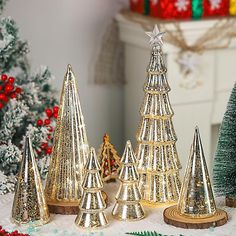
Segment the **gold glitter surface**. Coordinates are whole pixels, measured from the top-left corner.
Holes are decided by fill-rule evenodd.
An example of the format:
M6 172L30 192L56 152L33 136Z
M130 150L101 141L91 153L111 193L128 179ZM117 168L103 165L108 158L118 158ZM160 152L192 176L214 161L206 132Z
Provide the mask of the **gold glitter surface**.
M59 114L54 136L53 151L46 184L45 192L48 203L56 204L57 202L64 203L70 203L78 202L81 197L83 191L81 185L82 179L84 172L84 165L87 159L89 147L87 139L86 130L79 99L79 97L76 85L76 81L70 65L69 64L65 77L61 96Z
M191 151L188 163L185 174L184 181L182 185L180 197L177 208L180 214L194 218L203 218L211 216L216 212L216 207L211 186L210 179L207 168L200 136L198 128L196 128L195 131L193 143L191 147Z
M137 139L138 145L136 151L138 161L139 185L143 201L150 205L157 206L161 203L168 203L172 204L178 201L181 184L179 176L179 170L181 167L176 148L176 144L177 138L172 121L174 113L171 107L168 94L170 90L166 76L166 69L163 60L162 49L159 45L153 47L149 65L147 69L147 81L144 86L145 96L140 111L141 119L137 134Z
M26 137L24 147L24 151L21 163L20 171L18 177L12 210L12 221L17 224L29 224L33 226L43 225L49 221L49 214L47 205L45 200L44 193L39 173L32 148L31 143L30 137Z
M102 196L101 190L103 187L103 185L100 174L100 166L94 148L91 148L90 151L89 158L86 163L85 168L86 174L83 181L82 186L84 190L79 206L80 210L76 218L75 223L78 226L82 228L88 228L94 229L98 228L105 227L108 223L106 216L104 212L106 205L104 200Z
M144 211L140 203L141 197L140 191L138 185L138 174L136 164L136 158L133 151L130 141L127 142L124 153L120 161L120 169L119 178L121 182L119 189L116 196L116 202L114 207L112 211L112 215L119 220L130 221L139 220L145 217Z

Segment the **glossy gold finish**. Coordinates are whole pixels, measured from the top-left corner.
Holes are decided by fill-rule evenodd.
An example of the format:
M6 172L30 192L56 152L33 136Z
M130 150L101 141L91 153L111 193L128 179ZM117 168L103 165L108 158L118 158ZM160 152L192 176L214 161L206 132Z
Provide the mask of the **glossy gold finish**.
M192 145L189 159L185 174L184 180L182 185L180 197L177 208L179 214L187 216L193 218L204 218L209 217L215 214L216 208L209 176L205 159L203 149L199 132L198 128L196 127L194 135L194 139Z
M83 181L82 186L84 190L79 206L80 209L75 222L76 225L82 228L93 229L105 227L108 223L106 216L104 212L106 205L104 200L102 196L101 190L103 187L103 185L100 174L100 166L94 148L91 148L89 158L86 163L85 168L86 173Z
M112 211L112 215L119 220L130 221L139 220L145 217L144 211L140 202L141 196L140 191L138 187L138 176L136 164L136 158L133 151L130 141L127 142L124 153L120 161L120 171L119 178L121 182L119 189L116 196L116 202L114 207Z
M32 148L31 143L30 137L26 137L24 147L24 151L21 163L21 165L16 186L14 200L12 210L12 221L15 223L20 225L27 224L34 226L37 226L45 224L49 222L50 218L47 205L45 200L43 187L42 186L41 180L37 165Z
M174 128L172 120L174 113L171 106L168 94L170 90L166 74L167 71L163 59L162 47L160 43L155 44L156 40L152 32L149 36L154 37L152 41L152 49L150 61L147 70L147 79L144 85L144 90L145 94L140 111L141 119L136 137L138 144L136 151L136 154L138 162L139 186L143 201L149 205L154 207L165 204L172 204L178 202L181 184L179 176L179 170L181 167L176 148L177 137ZM158 35L164 36L158 31Z
M55 131L52 156L47 179L45 191L47 202L52 205L63 204L69 205L71 203L79 203L79 199L81 198L83 190L81 185L84 172L84 166L88 156L89 148L87 138L85 125L76 84L76 79L69 64L64 80L61 96L59 114Z

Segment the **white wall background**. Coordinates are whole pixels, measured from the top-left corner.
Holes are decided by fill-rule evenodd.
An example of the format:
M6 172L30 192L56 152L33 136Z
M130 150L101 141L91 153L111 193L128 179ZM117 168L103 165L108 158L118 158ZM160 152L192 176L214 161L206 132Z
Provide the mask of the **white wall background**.
M54 82L56 88L60 91L67 64L70 63L78 79L81 104L86 123L90 145L97 147L101 144L103 134L107 132L110 134L112 141L116 146L118 150L122 150L123 124L123 92L121 87L95 85L87 81L91 81L91 74L96 56L100 46L102 37L111 19L127 0L91 0L87 1L83 0L26 0L16 1L10 0L7 5L3 15L13 17L20 29L20 35L30 43L30 57L33 70L42 65L48 65L56 78Z

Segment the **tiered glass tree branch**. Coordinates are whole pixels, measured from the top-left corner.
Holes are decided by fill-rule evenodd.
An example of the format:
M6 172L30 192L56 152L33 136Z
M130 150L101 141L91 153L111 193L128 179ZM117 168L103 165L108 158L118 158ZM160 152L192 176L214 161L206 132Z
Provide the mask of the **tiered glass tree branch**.
M132 221L141 219L145 217L144 211L140 202L141 196L138 186L138 176L136 164L136 158L130 142L131 141L127 141L123 156L122 156L120 166L119 178L121 182L119 189L116 196L116 202L112 212L112 215L119 220Z
M151 57L149 65L147 69L147 80L144 87L145 96L140 110L141 120L137 136L138 145L137 152L139 179L139 185L144 202L153 205L157 205L160 203L169 203L178 201L179 194L181 185L179 177L179 170L181 167L176 148L176 143L177 139L172 122L172 118L174 114L169 101L168 92L171 90L168 84L166 75L167 71L163 61L162 44L162 39L163 33L160 33L156 25L154 31L147 33L150 37L150 43L152 47Z
M86 171L83 182L82 186L84 190L79 206L79 212L75 221L76 225L82 228L98 228L106 226L108 222L104 212L106 205L102 195L101 189L103 188L103 185L100 174L100 166L94 148L91 148L89 158L85 166L85 171Z
M79 99L79 97L76 85L76 81L70 65L69 64L65 77L61 96L59 114L54 136L53 151L46 184L45 192L50 211L55 213L70 214L76 212L70 212L59 209L59 206L64 207L70 207L74 206L77 207L83 191L81 185L82 179L84 172L84 166L88 156L89 147L87 139L86 130ZM53 206L58 206L57 208Z
M100 148L99 152L98 157L101 167L101 176L103 181L108 182L116 180L117 176L117 171L119 167L120 158L117 153L114 146L110 143L110 138L108 134L105 134L103 138L103 142Z
M32 226L37 226L45 224L50 220L47 204L45 200L43 187L42 186L41 180L36 161L34 155L31 143L30 137L27 136L25 139L24 150L19 173L17 178L18 178L16 186L14 200L12 210L12 221L17 224L29 224Z

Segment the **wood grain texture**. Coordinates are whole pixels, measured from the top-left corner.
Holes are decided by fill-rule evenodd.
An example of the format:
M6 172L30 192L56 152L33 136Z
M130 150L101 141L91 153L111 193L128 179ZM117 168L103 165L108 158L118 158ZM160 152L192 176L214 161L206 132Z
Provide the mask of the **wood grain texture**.
M52 203L48 202L48 206L49 212L54 214L69 215L77 215L79 211L79 202L77 203L60 203L62 202ZM103 191L102 190L102 195L104 200L106 204L107 206L108 204L108 198L107 194Z
M224 225L228 221L228 217L226 212L222 210L218 209L214 215L210 217L204 218L198 219L200 218L192 218L184 216L179 214L177 210L177 206L175 205L165 209L163 214L165 223L178 227L182 228L191 229L204 229L212 227L216 227Z

